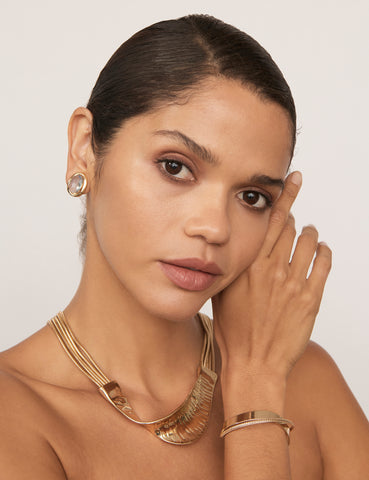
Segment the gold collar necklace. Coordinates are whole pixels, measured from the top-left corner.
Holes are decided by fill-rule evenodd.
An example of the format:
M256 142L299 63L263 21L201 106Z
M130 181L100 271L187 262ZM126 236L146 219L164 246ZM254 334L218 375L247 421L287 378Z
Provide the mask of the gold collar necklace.
M143 426L155 436L168 443L182 445L193 443L202 435L206 428L208 423L217 376L215 372L215 359L212 322L206 315L197 313L204 330L204 339L200 363L198 369L198 377L192 390L181 405L167 416L154 421L141 421L122 392L118 383L107 378L89 354L75 337L68 324L63 312L59 312L56 316L47 322L54 331L64 349L75 364L89 379L97 385L102 396L128 419L135 423Z

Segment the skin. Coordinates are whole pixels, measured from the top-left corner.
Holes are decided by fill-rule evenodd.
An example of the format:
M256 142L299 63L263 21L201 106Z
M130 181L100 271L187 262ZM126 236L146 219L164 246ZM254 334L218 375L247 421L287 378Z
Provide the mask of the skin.
M263 101L234 80L214 79L192 93L185 104L171 104L127 121L120 129L104 159L100 179L95 179L96 159L91 147L91 112L82 108L77 109L70 120L67 179L76 172L84 172L88 178L87 205L88 230L86 260L79 288L64 312L74 333L109 377L117 381L142 420L159 418L180 405L194 384L204 333L193 316L209 297L213 301L218 381L208 430L198 442L184 448L165 444L118 414L98 393L95 386L71 363L48 326L0 356L0 389L8 395L0 395L0 458L3 478L96 479L103 478L250 479L331 479L364 478L368 471L369 425L331 358L309 339L331 264L330 249L319 242L316 228L308 225L300 235L290 264L290 256L295 233L290 209L299 189L299 173L288 177L282 194L280 184L267 185L250 180L255 174L285 181L290 159L291 137L288 115L279 105ZM161 271L159 260L194 257L216 262L223 272L207 290L190 292L174 285ZM240 412L267 408L293 420L296 426L288 449L284 431L275 425L261 425L241 429L219 439L223 420ZM163 132L180 132L210 151L216 162L208 163L190 149L177 134ZM187 167L169 168L168 160L181 162ZM252 206L266 206L263 195L273 204L259 211ZM312 272L307 280L306 274L315 254ZM255 192L248 204L244 192Z

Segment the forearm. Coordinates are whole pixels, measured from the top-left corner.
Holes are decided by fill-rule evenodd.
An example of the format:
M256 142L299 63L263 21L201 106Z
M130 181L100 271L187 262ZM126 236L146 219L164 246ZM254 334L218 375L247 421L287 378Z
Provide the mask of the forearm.
M221 380L225 419L249 411L268 410L283 417L287 375L305 350L310 337L331 264L331 252L327 245L318 242L318 233L313 226L304 227L293 251L296 232L293 217L289 212L301 185L301 175L295 172L286 179L285 188L273 207L264 241L254 261L227 287L212 298L215 336L220 349L222 362ZM288 445L282 425L268 423L257 425L250 423L237 430L229 431L225 437L225 480L286 480L291 478ZM310 276L307 275L313 261ZM276 421L283 422L279 417L275 417Z
M286 480L291 478L288 445L286 434L281 426L277 424L271 424L250 425L228 433L224 438L225 468L224 480L243 480L247 479L254 480ZM225 420L243 412L258 410L269 410L283 416L285 392L285 380L272 378L266 375L239 376L239 375L226 374L221 377Z

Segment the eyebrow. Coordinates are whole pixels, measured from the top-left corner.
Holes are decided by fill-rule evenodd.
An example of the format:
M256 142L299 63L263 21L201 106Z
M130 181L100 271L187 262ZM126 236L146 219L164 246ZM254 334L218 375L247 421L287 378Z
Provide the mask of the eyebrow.
M158 130L154 132L154 135L161 135L165 136L170 137L175 140L179 141L185 146L194 154L198 157L205 162L210 164L215 165L219 164L219 160L215 156L214 154L209 151L206 147L200 145L190 138L183 133L177 130Z
M285 183L283 179L279 178L273 178L269 176L262 174L258 175L257 173L256 175L254 175L250 178L250 182L266 186L274 186L278 187L282 190L284 189Z
M197 143L192 139L181 132L177 130L156 130L153 135L160 135L169 137L175 140L179 141L185 146L194 154L199 157L203 161L212 165L218 165L219 161L214 154L205 147ZM273 178L267 175L263 174L255 174L249 179L250 183L253 183L265 186L273 186L278 187L282 190L284 189L285 183L283 179L279 178Z

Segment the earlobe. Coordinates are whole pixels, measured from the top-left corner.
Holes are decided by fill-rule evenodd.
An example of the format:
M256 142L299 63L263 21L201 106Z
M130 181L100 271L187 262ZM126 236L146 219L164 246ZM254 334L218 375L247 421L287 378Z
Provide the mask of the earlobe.
M72 175L67 182L67 190L70 195L74 197L78 197L86 193L87 191L88 183L86 175L83 173L78 172Z
M88 182L88 186L84 189L83 193L87 193L88 190L94 175L94 171L95 159L91 144L92 124L93 117L91 113L87 108L79 107L73 113L69 122L68 129L68 159L66 177L67 184L75 174L79 173L84 175Z

